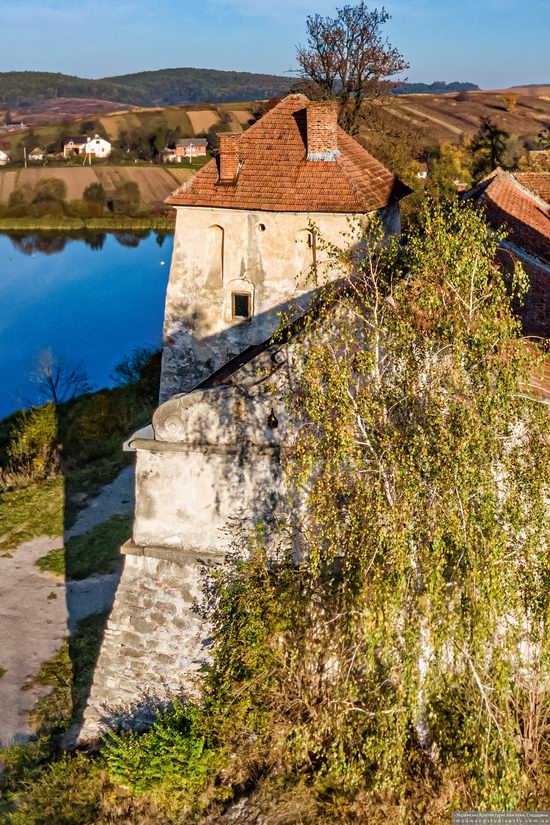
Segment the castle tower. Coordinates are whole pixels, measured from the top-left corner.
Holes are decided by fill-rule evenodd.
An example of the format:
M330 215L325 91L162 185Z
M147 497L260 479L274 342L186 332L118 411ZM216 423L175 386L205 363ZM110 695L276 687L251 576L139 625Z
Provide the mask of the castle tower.
M343 247L350 216L380 216L389 233L399 233L399 199L409 191L369 153L337 126L337 105L329 101L311 102L301 94L289 95L242 135L219 134L220 154L167 200L177 211L174 250L166 301L161 401L189 389L247 347L266 339L277 328L277 313L291 301L306 303L315 284L312 274L317 249L310 227L313 223L325 239Z
M96 669L80 741L92 740L120 707L141 706L133 717L139 723L148 710L147 695L155 701L183 690L190 693L208 656L208 629L194 607L200 593L203 564L222 562L231 544L234 522L246 527L273 521L284 500L279 458L286 428L284 404L277 405L277 392L284 379L284 352L269 340L279 323L278 312L299 304L305 309L321 280L330 277L315 234L342 248L349 242L349 219L366 221L378 214L388 234L400 232L399 200L410 191L338 125L336 106L329 102L309 102L303 95L289 95L243 135L220 134L220 154L168 199L177 211L175 243L166 301L160 405L150 426L129 440L136 453L136 503L132 538L123 546L124 568ZM258 368L266 380L258 381Z

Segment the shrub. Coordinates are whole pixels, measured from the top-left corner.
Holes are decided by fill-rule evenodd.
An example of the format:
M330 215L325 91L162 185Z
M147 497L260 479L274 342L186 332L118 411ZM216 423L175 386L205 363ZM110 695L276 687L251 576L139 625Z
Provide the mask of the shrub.
M140 397L149 401L153 406L157 402L160 386L161 351L148 348L139 348L135 350L115 367L111 376L112 380L120 386L134 385Z
M63 180L51 177L40 180L35 186L34 202L39 203L45 201L56 201L63 202L66 196L66 186Z
M176 702L172 709L164 713L159 712L157 719L150 730L143 734L128 732L120 734L110 734L106 739L107 744L103 754L111 779L134 793L150 793L161 798L193 802L216 774L222 760L222 750L210 748L201 726L201 712L197 707Z
M125 181L117 187L116 191L111 201L111 206L113 213L125 215L134 215L139 211L140 201L140 192L138 184L133 181Z
M511 111L516 108L517 102L517 96L514 94L504 95L504 101L505 107L507 111Z
M33 202L35 193L34 189L30 184L25 184L11 192L8 201L8 205L12 208L30 205Z
M8 459L12 470L28 474L30 480L39 480L57 471L59 464L59 452L57 442L57 422L56 407L52 402L40 407L36 407L24 412L12 430L10 445L8 449Z
M94 182L84 189L83 199L88 209L89 216L97 217L102 216L106 202L106 194L104 188L100 182Z
M102 390L79 401L72 414L68 437L71 442L81 441L87 443L95 442L101 440L107 440L113 435L125 432L130 427L132 418L127 399L113 393L108 390Z

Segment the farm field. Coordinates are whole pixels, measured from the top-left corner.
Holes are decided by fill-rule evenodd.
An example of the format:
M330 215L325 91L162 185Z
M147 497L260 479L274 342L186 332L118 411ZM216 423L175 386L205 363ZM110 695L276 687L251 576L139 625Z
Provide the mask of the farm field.
M493 92L469 92L462 100L460 95L452 94L430 95L424 94L391 96L380 104L386 117L396 122L396 126L405 121L424 130L428 139L434 144L444 141L457 143L465 136L472 135L478 130L480 117L488 117L512 135L522 136L531 134L535 135L550 124L550 95L547 87L526 87L516 90ZM516 99L513 109L507 111L505 99L512 94Z
M8 169L0 170L0 203L7 203L11 192L24 185L35 186L41 179L54 177L62 180L66 184L68 200L81 199L86 187L93 183L98 182L102 184L108 196L115 191L117 185L126 181L134 181L139 185L142 200L150 206L161 204L174 189L193 175L195 171L185 168L160 166L148 167L105 166L92 167L46 167L23 169Z
M210 131L244 131L253 117L253 111L257 104L245 102L246 103L212 105L208 104L146 108L134 108L123 111L91 113L61 123L56 115L48 121L46 114L37 116L35 122L28 119L37 145L47 146L60 138L61 133L66 136L83 133L98 132L113 143L120 137L121 133L143 132L152 133L159 130L180 130L181 138L201 136ZM0 144L7 149L15 152L22 138L29 135L29 129L0 132ZM17 121L17 112L12 117Z
M445 141L459 143L465 136L472 135L478 130L480 117L488 117L511 134L518 136L535 135L550 124L550 87L540 86L490 92L469 92L465 94L418 94L390 96L374 104L380 122L389 127L413 126L422 131L424 145L433 146ZM47 146L59 138L61 128L65 135L96 131L114 143L122 133L166 131L179 129L180 137L195 137L218 131L243 131L250 125L257 103L248 101L236 103L177 105L164 107L144 108L133 107L124 111L104 112L96 111L69 121L44 123L33 127L36 144ZM0 144L14 151L28 130L0 134ZM516 101L511 110L507 110L506 101L512 94ZM46 101L50 109L58 111L51 101Z

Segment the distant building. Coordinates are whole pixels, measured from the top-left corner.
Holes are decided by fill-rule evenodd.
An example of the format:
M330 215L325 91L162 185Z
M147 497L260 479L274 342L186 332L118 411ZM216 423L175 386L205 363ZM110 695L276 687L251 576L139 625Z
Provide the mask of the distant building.
M79 136L66 138L63 142L63 155L65 158L83 154L87 143L90 139L83 135Z
M43 161L45 154L45 150L39 147L35 147L28 155L29 160L34 161Z
M202 156L206 156L207 152L207 140L203 138L195 138L193 139L187 139L179 140L176 145L176 153L178 162L185 158L190 158Z
M6 165L9 161L9 155L6 150L0 149L0 166L2 166Z
M111 143L97 134L92 139L88 138L84 150L87 155L93 155L97 158L104 158L109 156L111 152Z
M163 163L171 163L178 162L179 158L177 153L175 149L170 149L167 147L162 151L161 155L161 159Z

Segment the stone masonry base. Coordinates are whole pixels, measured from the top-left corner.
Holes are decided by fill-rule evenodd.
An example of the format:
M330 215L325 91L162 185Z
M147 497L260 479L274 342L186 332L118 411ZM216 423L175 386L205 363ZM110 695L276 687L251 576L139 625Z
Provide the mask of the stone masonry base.
M208 659L208 628L197 611L197 601L200 597L205 564L223 561L222 555L164 548L139 547L129 542L121 548L124 558L124 567L96 666L90 694L78 740L79 745L92 742L111 725L139 729L151 721L156 707L175 695L193 694L197 675Z

